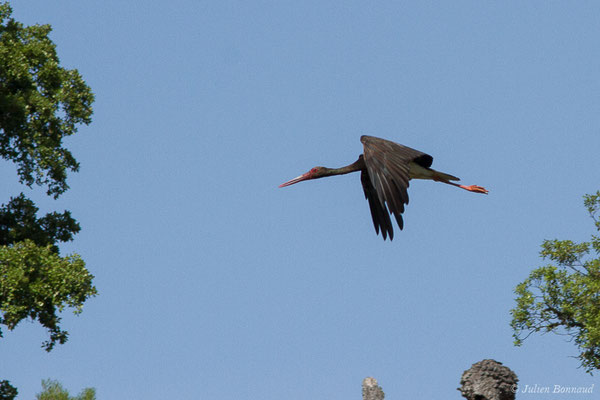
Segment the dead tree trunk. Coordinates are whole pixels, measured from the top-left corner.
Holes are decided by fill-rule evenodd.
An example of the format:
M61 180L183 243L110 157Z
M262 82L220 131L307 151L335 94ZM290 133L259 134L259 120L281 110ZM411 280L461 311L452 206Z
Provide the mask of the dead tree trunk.
M509 368L494 360L486 359L472 365L470 369L465 371L461 378L459 390L463 396L469 400L515 400L518 379L515 373Z
M382 389L378 384L377 379L370 377L368 377L363 380L362 386L362 390L363 400L384 400L384 393Z
M462 375L459 390L463 396L469 400L515 400L518 379L515 373L509 368L494 360L486 359L472 365L470 369L465 371ZM363 400L384 400L384 393L382 389L375 378L368 377L363 380L362 387Z

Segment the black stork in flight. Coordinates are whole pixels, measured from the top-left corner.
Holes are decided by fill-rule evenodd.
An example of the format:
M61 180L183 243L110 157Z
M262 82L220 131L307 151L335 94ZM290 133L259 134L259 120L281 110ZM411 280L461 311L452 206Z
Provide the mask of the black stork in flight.
M431 169L433 157L417 150L386 140L370 136L360 136L364 147L364 154L360 155L357 161L347 166L339 168L314 167L310 171L279 186L284 187L303 181L360 171L362 184L365 196L369 204L376 233L381 229L384 240L389 236L393 240L393 230L390 214L394 215L400 229L403 230L403 223L402 214L409 201L407 190L410 179L427 179L448 184L476 193L488 194L485 188L475 185L467 186L458 184L450 181L460 181L457 177Z

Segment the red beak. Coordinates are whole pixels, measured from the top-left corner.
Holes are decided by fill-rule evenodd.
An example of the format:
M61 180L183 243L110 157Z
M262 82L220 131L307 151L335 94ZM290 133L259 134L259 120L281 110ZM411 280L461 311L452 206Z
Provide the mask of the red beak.
M285 187L302 181L310 179L310 174L308 173L306 173L286 182L280 185L279 184L279 188Z

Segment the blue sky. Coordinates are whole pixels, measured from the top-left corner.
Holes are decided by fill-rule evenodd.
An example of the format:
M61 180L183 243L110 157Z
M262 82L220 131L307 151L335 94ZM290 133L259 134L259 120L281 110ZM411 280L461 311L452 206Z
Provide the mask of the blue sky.
M582 205L582 195L599 190L600 108L600 5L597 1L455 2L186 1L163 2L14 2L14 18L27 24L50 23L63 66L78 69L96 94L94 121L66 142L81 164L81 171L69 177L71 190L56 201L45 197L43 188L20 188L12 165L2 164L3 202L23 189L44 211L70 209L83 229L61 252L82 254L101 294L88 302L79 317L64 312L63 325L71 334L69 342L48 354L39 347L46 334L37 324L24 323L0 341L0 376L18 386L22 399L33 399L43 378L58 379L74 394L85 387L97 387L99 399L359 399L362 378L376 376L389 399L461 399L457 389L462 372L481 359L493 358L514 369L523 385L590 385L597 381L577 368L576 347L558 335L532 336L519 348L512 346L509 311L514 305L513 288L540 264L539 243L550 238L588 239L594 228ZM386 138L432 154L435 168L491 190L487 197L431 182L412 182L404 229L391 243L376 236L357 173L278 189L277 185L318 165L336 167L352 163L363 150L358 138L364 134Z

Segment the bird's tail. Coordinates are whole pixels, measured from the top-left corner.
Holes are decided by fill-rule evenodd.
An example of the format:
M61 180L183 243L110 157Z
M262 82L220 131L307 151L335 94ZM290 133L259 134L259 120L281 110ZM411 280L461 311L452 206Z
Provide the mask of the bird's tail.
M458 181L461 179L459 178L449 174L444 173L439 171L433 170L434 172L433 176L434 180L447 181Z

